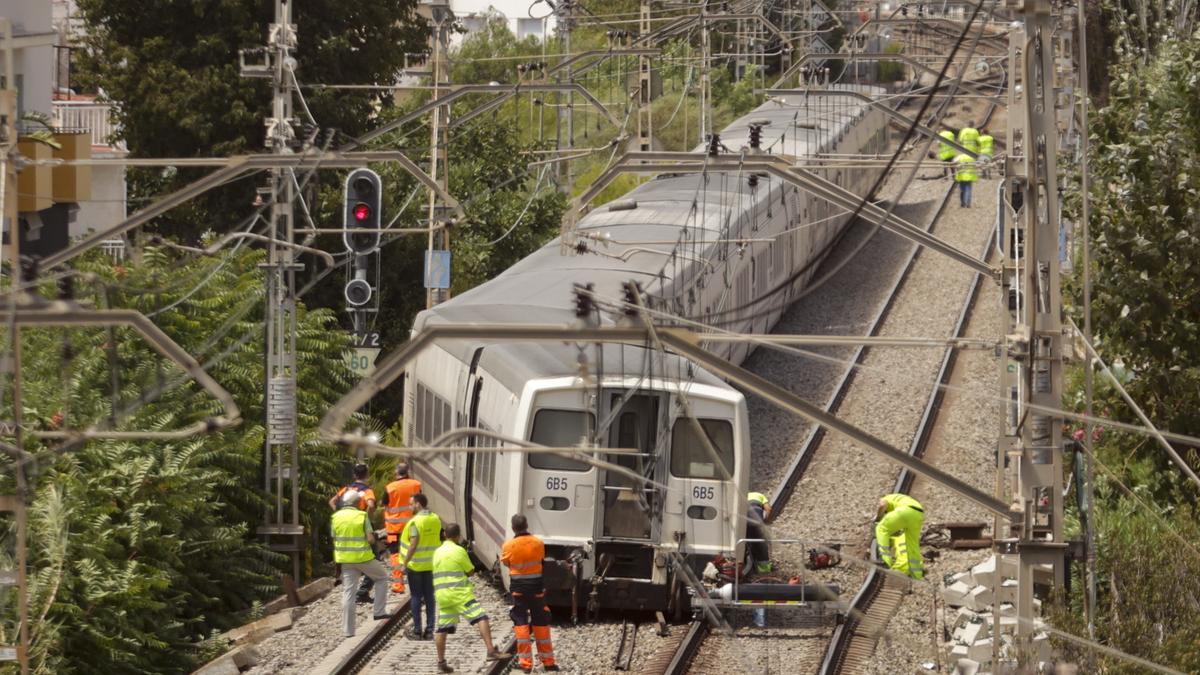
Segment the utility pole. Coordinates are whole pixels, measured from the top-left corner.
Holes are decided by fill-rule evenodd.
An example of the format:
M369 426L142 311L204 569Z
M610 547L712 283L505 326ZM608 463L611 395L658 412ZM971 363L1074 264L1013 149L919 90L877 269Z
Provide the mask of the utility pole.
M439 196L438 192L430 188L428 215L429 225L428 246L425 267L425 284L427 291L427 308L431 308L449 298L449 270L450 232L447 226L449 209ZM441 94L441 88L449 84L449 64L447 56L449 44L449 29L455 18L447 0L429 0L421 4L429 8L431 31L430 41L431 59L432 97L436 100ZM448 187L448 132L450 113L450 105L440 105L431 114L430 176L445 194Z
M1010 86L1010 120L1022 125L1009 133L1014 141L1006 165L1006 178L1020 203L1006 255L1003 283L1007 295L1008 323L1001 377L1004 398L1008 402L997 462L1007 473L1012 503L1025 514L1020 532L995 532L998 554L1016 554L1018 565L1017 591L1018 637L1028 640L1034 633L1033 587L1037 565L1050 564L1054 586L1063 587L1067 546L1063 532L1063 475L1062 416L1047 411L1060 408L1062 388L1062 332L1058 245L1059 218L1056 159L1059 142L1055 103L1054 21L1049 0L1026 0L1015 7L1023 13L1024 31L1019 55L1010 54L1010 61L1018 63L1021 80L1019 92L1014 77ZM1022 105L1024 109L1023 119L1011 112Z
M555 97L558 105L556 119L556 149L563 149L562 127L565 120L566 132L565 144L568 152L574 147L573 101L573 92L568 92L565 110L562 104L561 94ZM573 0L561 0L558 7L558 29L563 37L564 58L571 59L571 36L573 28ZM562 191L569 196L572 191L571 161L562 161L560 165L559 175ZM572 66L568 64L559 80L563 83L573 82Z
M639 151L648 152L652 151L653 137L653 119L651 105L653 98L652 94L653 64L652 56L647 55L638 56L639 68L639 81L637 123L637 134ZM650 0L641 0L639 16L639 39L649 34L651 30L651 13Z
M267 289L265 311L265 390L266 396L263 483L269 502L257 534L264 539L270 549L290 554L293 579L300 580L304 528L300 523L299 502L300 470L296 411L297 365L295 349L296 317L295 272L303 267L295 259L295 249L277 242L294 242L293 204L295 183L291 168L271 169L269 186L265 191L270 199L268 258L264 266ZM292 112L296 62L291 53L297 46L297 30L292 22L291 0L275 0L275 21L269 26L268 46L259 52L265 58L260 64L247 66L243 53L242 76L271 78L272 84L272 114L265 120L266 132L265 144L277 155L293 154L294 133Z
M710 133L708 109L710 105L711 90L710 86L711 50L707 18L707 13L709 0L701 0L699 16L699 23L701 35L701 48L702 52L701 61L699 115L699 141L702 145L708 142Z
M16 645L0 645L0 663L17 661L21 675L29 674L29 633L27 551L28 522L26 503L29 493L28 479L22 440L21 331L15 311L11 311L11 318L8 325L11 348L6 365L11 384L10 391L12 412L11 427L0 432L12 439L10 453L15 485L15 494L0 496L0 512L12 512L15 523L15 567L11 570L0 570L0 586L16 585ZM15 168L11 160L17 144L17 92L14 87L13 34L11 21L0 18L3 33L4 81L0 97L0 211L8 238L10 298L16 299L22 279Z

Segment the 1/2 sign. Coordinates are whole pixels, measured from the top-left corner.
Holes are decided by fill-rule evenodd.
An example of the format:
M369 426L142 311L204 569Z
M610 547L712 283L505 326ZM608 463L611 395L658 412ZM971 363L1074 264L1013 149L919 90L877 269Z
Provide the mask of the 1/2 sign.
M359 333L351 333L351 339L352 345L356 348L380 348L380 334L377 332L363 332Z

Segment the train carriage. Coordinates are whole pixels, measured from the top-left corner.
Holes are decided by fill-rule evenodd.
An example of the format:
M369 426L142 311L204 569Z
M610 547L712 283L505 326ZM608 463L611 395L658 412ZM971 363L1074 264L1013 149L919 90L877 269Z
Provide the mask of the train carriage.
M587 445L638 449L635 455L596 455L644 476L646 482L554 455L514 452L447 454L414 467L442 518L462 523L481 563L495 568L511 514L525 513L534 532L545 539L549 557L571 562L571 575L552 565L547 570L551 603L590 602L604 607L666 609L684 597L679 565L698 571L716 554L740 555L750 460L749 426L744 395L718 378L675 355L658 353L649 345L490 344L449 339L432 345L406 370L405 442L425 444L451 428L471 426L549 446ZM432 324L569 323L574 320L572 285L592 283L600 296L620 297L623 282L638 281L659 318L679 316L737 332L764 332L774 325L793 293L803 288L850 215L775 179L741 172L713 172L703 175L663 175L638 187L618 202L594 210L577 225L592 254L562 256L556 239L487 283L418 315L414 332ZM769 101L720 132L723 143L736 151L748 145L752 125L761 128L763 151L794 157L879 153L887 149L884 115L861 102L815 92L800 99ZM871 171L816 170L860 196L876 177ZM752 349L744 343L718 343L712 351L737 363ZM473 438L462 445L496 444L493 439Z

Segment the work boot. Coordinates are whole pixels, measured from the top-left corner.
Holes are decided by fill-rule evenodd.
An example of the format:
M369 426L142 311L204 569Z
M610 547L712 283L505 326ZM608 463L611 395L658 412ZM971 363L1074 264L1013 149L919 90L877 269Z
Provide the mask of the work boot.
M454 669L448 665L446 661L438 661L437 666L439 673L453 673Z
M426 641L430 641L434 639L433 629L427 626L422 633L422 639Z
M415 641L421 641L423 638L421 633L411 628L404 630L404 634L407 639Z
M555 665L544 665L543 670L547 672L558 672L561 670L558 665L554 664Z

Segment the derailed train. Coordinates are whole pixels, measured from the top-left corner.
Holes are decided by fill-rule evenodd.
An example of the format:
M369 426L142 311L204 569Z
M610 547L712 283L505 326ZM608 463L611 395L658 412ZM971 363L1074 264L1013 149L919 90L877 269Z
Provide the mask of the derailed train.
M687 598L678 564L698 571L715 556L740 554L750 462L750 432L744 395L725 382L678 357L627 344L586 349L592 379L580 377L579 347L555 343L491 343L448 339L431 346L406 369L405 443L420 445L455 427L472 426L550 446L575 446L587 438L599 447L637 448L642 454L601 456L646 476L648 483L555 455L513 452L448 455L416 463L414 469L442 518L462 523L480 562L496 569L510 514L525 513L533 531L545 540L548 556L570 564L545 568L550 603L561 605L588 599L593 606L639 609L673 609ZM847 223L848 213L776 179L739 172L662 176L638 186L619 202L591 211L577 228L598 254L564 256L556 239L489 282L418 315L413 332L434 324L523 323L568 324L573 321L573 284L593 283L599 296L620 297L624 281L641 283L650 308L739 332L766 332L778 320L786 299L809 281L817 262ZM808 96L769 101L719 132L720 141L735 152L750 145L751 127L765 153L797 157L884 153L889 143L884 114L857 100L811 92ZM861 196L878 176L872 171L827 168L815 172ZM752 349L745 343L720 343L712 351L739 363ZM682 397L712 444L703 443L686 417ZM480 437L464 445L496 444Z

